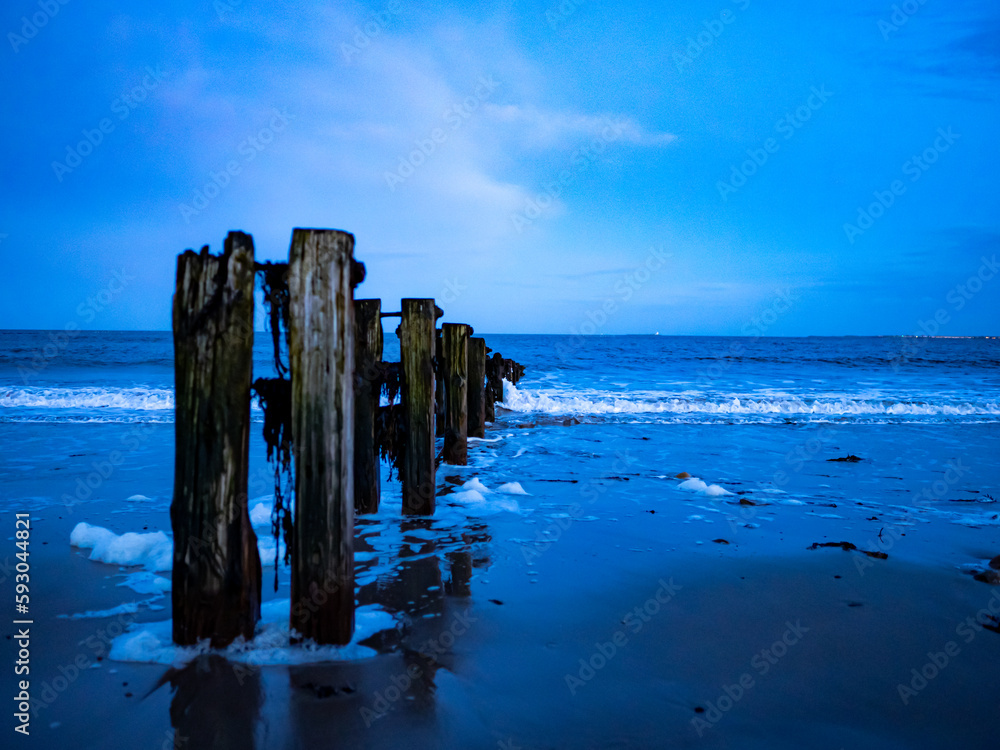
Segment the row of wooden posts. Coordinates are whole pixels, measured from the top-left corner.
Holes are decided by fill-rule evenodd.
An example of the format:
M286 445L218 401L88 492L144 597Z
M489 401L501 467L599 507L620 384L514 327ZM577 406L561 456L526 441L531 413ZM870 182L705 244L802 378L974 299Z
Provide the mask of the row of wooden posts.
M354 288L364 280L364 266L353 259L354 236L338 230L294 229L287 269L288 368L290 372L290 426L294 471L294 520L289 537L291 573L290 625L299 637L325 644L348 644L354 631L354 514L378 511L381 489L379 429L391 408L400 416L399 474L405 514L433 515L436 492L435 435L443 436L443 461L466 465L468 437L484 437L486 423L495 420L495 401L503 401L503 380L517 381L524 367L489 350L467 324L435 325L442 312L432 299L403 299L400 312L382 312L380 299L354 300ZM258 269L251 235L230 231L221 256L189 250L179 256L173 310L175 361L175 480L171 516L174 539L173 588L173 640L186 646L208 638L218 648L241 636L250 640L260 616L261 570L256 537L248 513L248 476L255 276ZM383 363L383 317L399 317L400 364ZM380 406L385 376L394 366L401 389L400 406Z

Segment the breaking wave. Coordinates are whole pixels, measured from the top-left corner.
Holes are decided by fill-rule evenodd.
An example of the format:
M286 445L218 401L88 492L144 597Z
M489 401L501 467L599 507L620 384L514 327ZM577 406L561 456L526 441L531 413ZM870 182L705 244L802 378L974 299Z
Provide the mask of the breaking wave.
M595 391L580 394L555 390L527 390L505 383L505 397L502 407L513 412L581 417L586 416L629 415L684 419L694 416L752 418L814 418L824 419L873 417L880 418L913 418L928 417L972 419L976 421L998 421L1000 417L1000 402L953 397L924 398L886 395L861 397L855 394L827 394L809 395L761 393L725 394L703 394L691 391L679 393L647 391L627 394Z

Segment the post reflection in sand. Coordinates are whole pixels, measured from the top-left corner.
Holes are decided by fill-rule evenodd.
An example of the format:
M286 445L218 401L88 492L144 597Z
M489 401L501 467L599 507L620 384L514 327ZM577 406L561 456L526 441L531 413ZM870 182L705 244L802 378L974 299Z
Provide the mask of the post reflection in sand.
M377 604L395 615L399 623L395 630L384 631L363 642L379 655L362 661L262 667L231 663L219 655L202 656L181 669L170 669L161 681L174 689L170 712L175 748L311 747L321 745L335 735L349 745L378 724L384 729L415 720L429 728L437 721L435 699L439 671L458 672L462 666L460 641L477 620L469 601L474 572L490 568L492 536L482 519L466 519L451 528L434 518L358 519L357 605Z
M259 668L233 663L215 654L201 655L182 668L168 670L160 683L169 682L174 692L170 707L170 722L174 730L173 745L176 749L206 747L239 750L256 747L255 732L263 701L263 693Z

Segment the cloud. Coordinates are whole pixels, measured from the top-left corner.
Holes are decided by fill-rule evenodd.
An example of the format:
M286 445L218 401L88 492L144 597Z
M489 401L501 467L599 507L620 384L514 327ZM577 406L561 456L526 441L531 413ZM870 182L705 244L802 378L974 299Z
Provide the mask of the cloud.
M607 114L598 115L575 112L547 111L532 105L486 103L483 113L498 126L507 127L517 136L520 143L529 148L566 148L585 138L602 138L609 129L621 132L614 138L605 138L609 140L620 140L643 146L663 146L675 140L677 136L664 132L649 132L630 118Z

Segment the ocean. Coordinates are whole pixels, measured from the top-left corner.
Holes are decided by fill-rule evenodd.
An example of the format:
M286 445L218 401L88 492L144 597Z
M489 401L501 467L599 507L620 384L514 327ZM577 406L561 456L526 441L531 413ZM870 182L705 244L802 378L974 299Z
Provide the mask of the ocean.
M821 421L987 423L1000 419L1000 338L935 339L910 337L776 338L639 336L524 336L508 335L487 336L488 345L527 366L526 379L511 394L507 404L514 412L568 415L588 422L641 420L653 423L817 423ZM0 404L3 422L99 423L104 422L171 422L173 406L172 336L166 332L27 332L0 331ZM271 374L269 335L259 332L255 344L255 376ZM385 358L398 361L398 340L387 330Z
M225 656L253 667L254 698L219 721L259 746L299 747L334 729L366 746L389 747L412 732L419 746L665 746L668 735L709 747L823 747L991 747L1000 721L991 681L1000 652L1000 620L991 620L994 590L983 577L1000 546L1000 340L884 337L802 338L486 335L487 345L526 366L525 378L511 386L484 440L470 442L470 466L438 468L438 511L431 520L401 517L399 485L383 471L383 509L356 521L356 568L360 637L338 667L319 672L337 653L298 651L280 643L289 579L270 531L270 479L256 406L251 444L251 511L265 564L265 641ZM173 478L173 364L170 332L0 332L0 444L4 518L31 513L39 680L52 698L37 706L39 733L100 747L109 722L96 719L92 695L106 693L146 718L121 730L121 746L148 746L209 730L210 717L184 708L200 690L245 691L211 670L214 688L163 671L195 657L169 644L169 510ZM952 639L962 653L918 690L910 676ZM260 333L255 346L255 377L270 373L270 337ZM87 663L62 691L54 680L82 653ZM79 646L119 622L100 653ZM325 703L311 694L322 677L340 697ZM781 641L788 658L753 661ZM398 342L388 330L385 359L398 359ZM963 614L974 619L970 642L960 632ZM448 633L448 645L427 656Z

